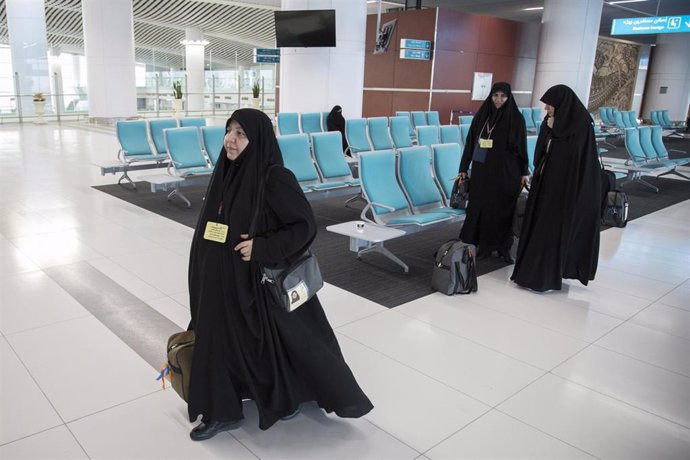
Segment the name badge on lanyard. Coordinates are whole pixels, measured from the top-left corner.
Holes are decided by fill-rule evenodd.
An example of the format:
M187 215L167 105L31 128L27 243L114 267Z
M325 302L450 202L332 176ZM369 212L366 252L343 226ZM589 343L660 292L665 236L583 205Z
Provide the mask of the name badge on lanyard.
M479 147L483 149L491 149L493 145L493 140L491 139L485 139L479 138Z
M204 239L220 243L225 243L226 241L228 230L228 225L216 222L208 221L203 235Z

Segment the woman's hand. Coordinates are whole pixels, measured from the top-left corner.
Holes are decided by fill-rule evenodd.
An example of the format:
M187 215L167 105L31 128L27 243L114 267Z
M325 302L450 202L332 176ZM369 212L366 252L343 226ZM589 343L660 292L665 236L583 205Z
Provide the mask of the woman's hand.
M522 176L521 179L521 188L527 187L529 183L529 176Z
M247 262L251 260L251 256L253 243L253 239L248 239L250 235L246 234L241 234L240 237L244 240L234 247L234 250L239 252L242 260Z
M553 128L554 121L554 117L548 116L547 119L547 125L549 128Z
M455 177L455 181L459 183L460 184L464 182L467 178L467 173L465 172L461 172Z

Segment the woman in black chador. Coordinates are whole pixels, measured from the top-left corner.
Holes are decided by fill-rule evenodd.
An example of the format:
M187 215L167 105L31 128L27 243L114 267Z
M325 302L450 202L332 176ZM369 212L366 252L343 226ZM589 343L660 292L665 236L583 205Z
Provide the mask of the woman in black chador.
M346 122L342 114L342 107L336 104L328 115L326 121L328 131L338 131L341 133L343 148L343 152L348 151L349 145L346 138L345 132L345 128Z
M460 237L464 242L479 245L479 258L485 258L495 251L508 263L514 263L509 252L513 242L512 221L517 199L523 186L527 184L529 172L528 165L525 122L512 96L510 85L504 82L493 84L490 93L474 117L469 132L461 161L458 179L462 183L466 178L471 164L470 198Z
M544 291L561 288L563 278L576 279L585 285L595 277L598 261L601 199L600 190L600 170L594 133L590 115L573 91L565 85L556 85L548 90L540 100L545 103L547 116L542 124L535 151L535 168L518 246L517 260L511 278L518 284L536 291Z
M195 330L196 335L188 402L190 422L202 415L202 422L189 433L193 440L202 440L238 426L243 417L242 399L251 399L257 404L260 428L266 430L278 420L295 414L301 402L314 401L327 412L333 412L342 417L360 417L372 409L372 404L360 388L345 361L333 331L316 296L291 313L274 303L260 282L259 264L273 267L284 266L298 258L315 238L316 226L312 210L294 176L283 164L270 119L261 111L241 108L227 122L223 147L209 186L192 242L189 271L189 288L192 319L189 328ZM257 204L257 196L270 164L277 164L271 170L256 228L256 237L249 239L248 232Z

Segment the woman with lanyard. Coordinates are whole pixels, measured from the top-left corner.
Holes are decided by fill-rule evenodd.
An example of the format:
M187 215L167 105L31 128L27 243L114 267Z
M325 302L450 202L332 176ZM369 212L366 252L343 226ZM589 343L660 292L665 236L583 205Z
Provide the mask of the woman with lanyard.
M512 228L512 221L518 195L528 181L528 164L525 122L512 96L510 85L504 81L493 85L490 93L474 117L466 141L457 180L461 182L467 179L471 167L470 199L460 237L464 242L478 245L478 255L480 259L490 256L495 251L508 263L514 263L509 251L513 243Z

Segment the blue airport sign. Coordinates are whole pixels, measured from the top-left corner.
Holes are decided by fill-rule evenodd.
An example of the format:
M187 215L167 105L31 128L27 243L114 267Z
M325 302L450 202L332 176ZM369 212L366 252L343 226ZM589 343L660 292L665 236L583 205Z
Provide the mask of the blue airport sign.
M280 63L280 56L257 55L256 55L254 57L254 63Z
M430 51L426 50L410 49L400 49L400 59L426 60L430 60L431 55Z
M280 56L280 49L267 49L255 48L254 51L254 55L279 56Z
M424 40L410 39L406 39L402 38L400 42L400 49L412 49L431 50L431 41Z
M690 32L690 15L672 16L650 17L614 19L612 22L611 35L629 35L648 34L679 33Z

